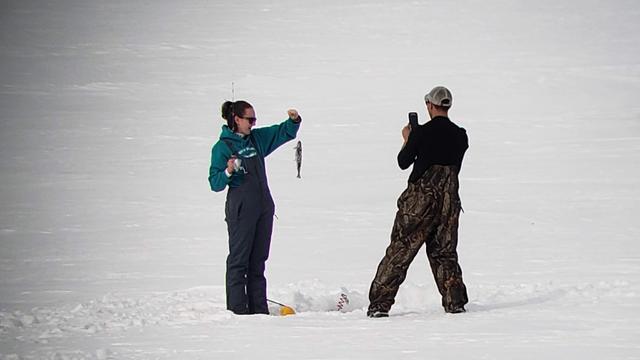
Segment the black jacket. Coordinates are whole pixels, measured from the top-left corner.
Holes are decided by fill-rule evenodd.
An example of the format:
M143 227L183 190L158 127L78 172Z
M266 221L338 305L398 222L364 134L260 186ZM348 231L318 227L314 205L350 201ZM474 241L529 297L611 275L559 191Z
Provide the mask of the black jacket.
M411 164L415 164L409 178L409 182L413 183L417 181L431 165L456 165L460 170L464 155L468 147L468 138L465 129L457 126L446 117L438 116L416 129L412 129L408 141L398 154L398 163L401 169L407 169Z

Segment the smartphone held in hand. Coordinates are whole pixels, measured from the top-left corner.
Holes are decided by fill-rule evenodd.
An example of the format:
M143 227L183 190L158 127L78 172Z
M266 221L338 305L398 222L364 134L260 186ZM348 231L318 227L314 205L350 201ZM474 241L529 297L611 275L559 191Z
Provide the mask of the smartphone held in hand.
M419 126L418 121L418 114L415 112L409 112L408 114L409 122L411 126L412 129L416 129Z

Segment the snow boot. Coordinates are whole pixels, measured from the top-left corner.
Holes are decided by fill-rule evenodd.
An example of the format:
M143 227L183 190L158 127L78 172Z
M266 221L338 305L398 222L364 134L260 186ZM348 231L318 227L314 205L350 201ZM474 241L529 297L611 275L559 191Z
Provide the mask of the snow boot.
M370 310L367 312L367 316L371 318L378 318L389 317L389 313L385 311L377 310Z
M445 308L445 312L453 314L463 313L467 311L466 310L464 307L465 306L453 306Z

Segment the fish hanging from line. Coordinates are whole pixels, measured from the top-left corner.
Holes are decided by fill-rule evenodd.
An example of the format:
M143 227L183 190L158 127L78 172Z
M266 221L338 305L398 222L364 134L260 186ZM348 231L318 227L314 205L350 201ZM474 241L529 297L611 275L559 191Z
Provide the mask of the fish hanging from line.
M302 160L302 145L301 141L298 141L296 147L294 148L295 150L295 159L297 166L297 178L301 178L300 172L301 168Z

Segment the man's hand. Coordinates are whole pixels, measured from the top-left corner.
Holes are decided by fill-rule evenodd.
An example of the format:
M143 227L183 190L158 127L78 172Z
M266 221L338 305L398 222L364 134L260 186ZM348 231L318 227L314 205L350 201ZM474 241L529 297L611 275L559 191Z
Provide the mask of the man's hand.
M410 124L407 124L402 130L402 135L405 145L407 142L409 137L410 131L411 133L411 128Z
M299 115L297 110L295 109L291 109L287 110L288 115L290 119L297 122L298 120L299 122Z

